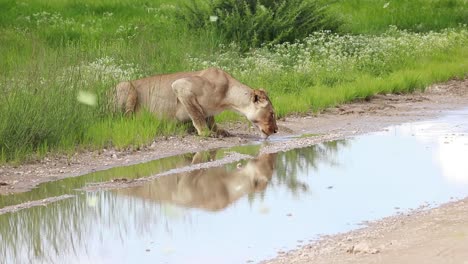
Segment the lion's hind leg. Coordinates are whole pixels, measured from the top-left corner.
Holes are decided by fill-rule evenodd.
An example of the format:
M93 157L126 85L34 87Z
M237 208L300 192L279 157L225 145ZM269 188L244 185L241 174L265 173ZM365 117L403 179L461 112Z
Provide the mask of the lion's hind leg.
M136 89L132 83L130 82L120 82L116 87L117 107L123 111L124 111L125 115L128 115L134 113L136 109L137 101L138 97Z

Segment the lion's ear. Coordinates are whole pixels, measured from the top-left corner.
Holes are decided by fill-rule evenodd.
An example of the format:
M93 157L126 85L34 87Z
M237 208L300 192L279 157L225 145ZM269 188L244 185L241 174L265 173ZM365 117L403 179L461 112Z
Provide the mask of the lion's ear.
M265 96L265 93L263 91L259 90L253 90L252 93L252 99L253 103L257 103L263 100L264 100Z
M265 91L261 90L253 90L252 95L252 101L253 103L262 105L267 104L269 100L268 99L267 95L266 95Z
M260 100L259 95L258 95L254 93L253 98L253 102L256 103Z

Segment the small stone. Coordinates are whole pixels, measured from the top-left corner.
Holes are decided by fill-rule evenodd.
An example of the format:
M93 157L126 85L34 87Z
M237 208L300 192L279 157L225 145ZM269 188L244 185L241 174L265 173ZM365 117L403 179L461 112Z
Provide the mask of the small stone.
M349 253L356 254L360 253L367 254L376 254L381 252L379 250L375 248L371 248L368 243L364 242L361 242L357 244L350 247L347 251Z
M0 182L0 186L8 186L9 184L5 182Z
M129 180L125 178L115 178L117 179L114 179L111 181L117 183L122 182L126 182Z

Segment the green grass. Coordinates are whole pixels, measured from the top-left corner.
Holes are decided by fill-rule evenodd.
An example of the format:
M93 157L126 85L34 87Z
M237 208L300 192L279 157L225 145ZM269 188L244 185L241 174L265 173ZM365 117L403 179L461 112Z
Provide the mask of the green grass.
M394 25L401 29L405 29L416 32L424 32L452 27L457 27L461 24L468 24L468 2L464 0L340 0L333 6L334 12L340 14L345 23L344 23L340 31L352 33L380 33L388 28L389 25Z
M19 162L39 158L50 152L72 153L78 148L94 149L111 146L119 148L139 147L152 141L156 136L185 133L185 126L165 120L159 120L146 112L129 119L110 112L107 100L109 91L117 82L155 74L200 69L212 65L219 66L253 87L264 87L268 92L280 117L294 112L307 113L377 93L398 92L410 92L432 83L465 76L468 71L468 52L464 44L468 39L467 29L458 23L466 23L467 1L444 0L430 1L391 1L387 8L382 8L386 1L337 1L331 8L346 21L339 31L348 35L317 33L314 37L295 43L264 47L244 53L235 45L220 46L222 39L208 31L191 32L177 16L177 7L186 1L103 0L95 1L54 0L48 1L31 0L27 1L0 0L0 162ZM96 96L96 104L82 104L77 98L83 91ZM239 116L230 113L219 116L218 121L238 120ZM415 34L388 27L393 24L402 29L430 33ZM370 35L356 35L359 33L374 33ZM450 27L457 28L452 30L441 30ZM442 31L432 34L431 30Z
M130 117L123 116L116 118L111 117L103 120L89 127L85 134L84 144L101 148L113 146L121 149L130 146L141 147L147 144L153 140L155 136L180 134L186 131L186 125L170 120L160 120L150 113L145 111L134 116Z
M324 134L307 133L306 134L302 134L299 138L309 138L321 136Z

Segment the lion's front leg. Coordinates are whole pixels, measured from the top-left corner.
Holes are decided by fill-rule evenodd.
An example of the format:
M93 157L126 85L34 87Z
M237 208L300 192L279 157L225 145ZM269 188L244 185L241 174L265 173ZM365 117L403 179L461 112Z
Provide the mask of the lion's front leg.
M199 103L195 94L191 91L195 85L203 85L203 81L198 78L194 77L189 77L176 80L172 85L173 90L178 99L184 107L190 118L194 126L197 131L198 135L203 136L208 136L212 133L207 124L205 115L203 109Z
M207 117L206 120L208 128L213 132L214 132L217 137L229 137L230 135L227 131L218 127L215 122L215 119L212 115L211 117Z
M179 98L180 101L184 106L190 117L192 121L193 125L197 131L198 135L203 136L208 136L212 133L208 126L205 118L203 110L196 100L196 98L182 98L184 99Z

